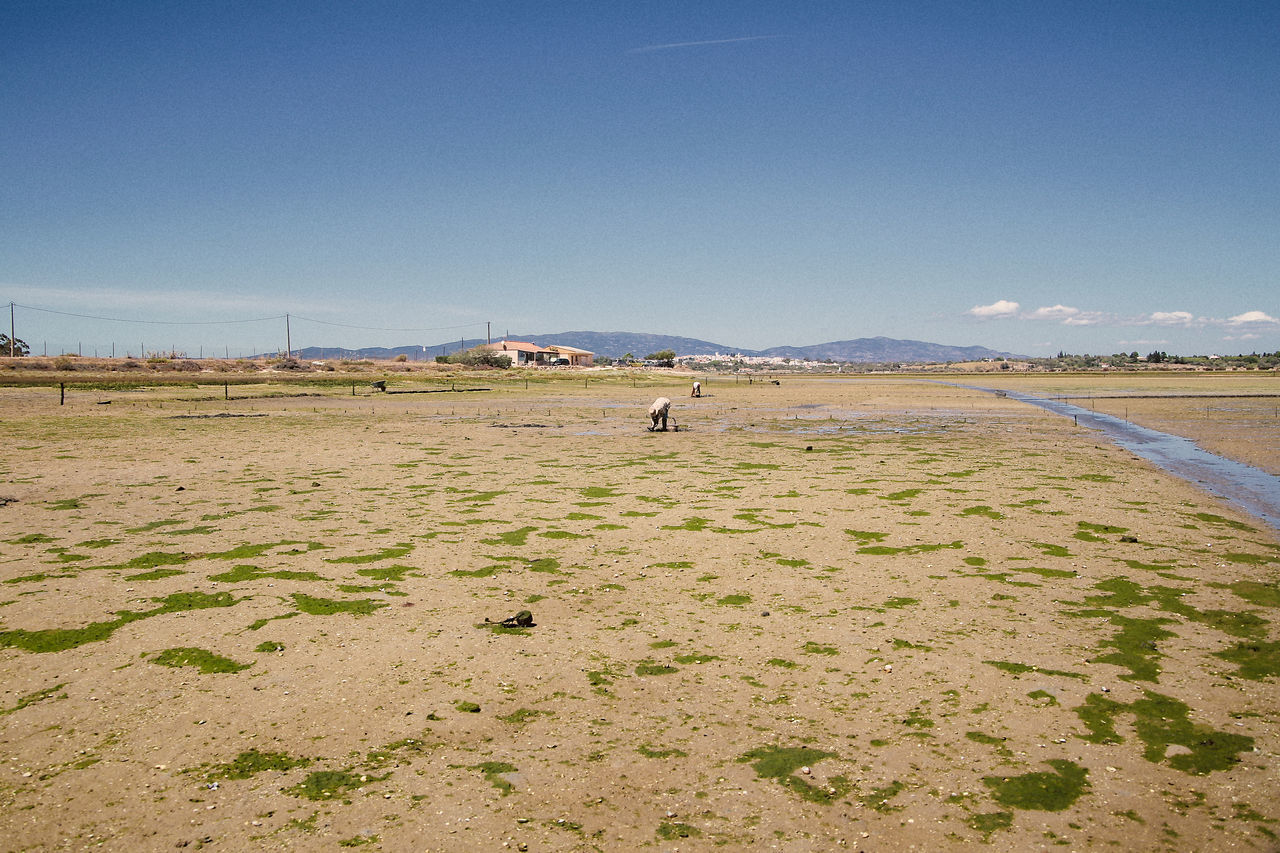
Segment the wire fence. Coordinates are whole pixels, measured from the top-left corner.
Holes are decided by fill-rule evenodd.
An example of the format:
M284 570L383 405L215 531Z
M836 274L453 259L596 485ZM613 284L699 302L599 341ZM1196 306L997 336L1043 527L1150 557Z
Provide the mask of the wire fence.
M4 346L0 346L0 357L8 356L10 339L25 343L31 356L70 355L101 358L194 358L245 359L302 355L309 358L360 358L372 352L392 357L402 354L415 361L426 361L487 342L490 323L480 322L430 327L380 327L328 321L289 313L260 317L213 320L154 320L93 315L9 302L9 327L3 330ZM310 326L347 330L418 335L485 328L485 338L462 336L454 341L381 347L336 347L304 344L320 336ZM72 336L60 329L49 335L50 327L59 325L59 317L110 325L105 335Z

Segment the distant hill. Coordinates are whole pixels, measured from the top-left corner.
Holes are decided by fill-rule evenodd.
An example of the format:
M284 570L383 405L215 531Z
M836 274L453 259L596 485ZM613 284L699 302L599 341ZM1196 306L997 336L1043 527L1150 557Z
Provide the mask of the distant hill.
M776 347L761 351L761 355L821 361L828 359L839 362L864 363L906 362L911 363L936 363L974 361L991 358L1017 357L1010 353L999 352L980 346L959 347L919 341L893 339L882 336L832 342L802 347Z
M919 341L893 339L885 337L863 338L804 346L782 346L761 350L749 350L687 337L625 332L570 331L551 334L523 334L510 336L512 340L530 341L546 346L557 344L589 350L597 355L618 358L629 353L638 358L665 349L671 349L679 355L728 355L782 357L803 360L861 363L945 363L1020 356L979 346L960 347ZM443 342L425 347L416 345L391 348L371 348L353 349L311 347L295 351L295 355L306 360L339 359L393 359L402 354L415 361L429 360L481 344L482 340L466 339Z
M617 358L629 352L638 358L663 349L672 349L679 355L711 355L718 354L750 356L783 357L804 360L861 363L903 362L912 363L933 363L956 362L1018 356L980 346L959 347L919 341L892 339L883 336L831 342L800 347L782 346L761 350L749 350L691 338L639 333L574 331L545 335L527 335L515 339L535 341L541 345L561 344L587 349L597 354Z

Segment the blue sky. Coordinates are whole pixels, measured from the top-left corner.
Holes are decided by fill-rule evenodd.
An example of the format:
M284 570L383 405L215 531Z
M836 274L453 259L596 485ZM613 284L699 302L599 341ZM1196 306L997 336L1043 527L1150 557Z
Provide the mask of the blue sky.
M580 329L685 335L750 349L882 335L1035 354L1164 350L1183 354L1280 350L1280 2L555 2L77 2L6 0L0 17L0 301L16 303L17 334L39 351L179 348L192 354L282 349L287 312L294 347L426 344L467 336L549 333Z

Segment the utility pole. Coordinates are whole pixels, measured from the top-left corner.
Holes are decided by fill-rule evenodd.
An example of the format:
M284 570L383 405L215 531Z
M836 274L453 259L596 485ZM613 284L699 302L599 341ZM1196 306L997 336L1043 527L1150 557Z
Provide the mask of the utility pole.
M10 351L9 355L12 359L15 354L15 341L14 304L11 300L10 306L11 314Z
M291 347L290 324L290 318L287 312L285 316L286 320L286 358L291 358Z
M491 321L486 321L486 336L487 344L492 344L491 335Z

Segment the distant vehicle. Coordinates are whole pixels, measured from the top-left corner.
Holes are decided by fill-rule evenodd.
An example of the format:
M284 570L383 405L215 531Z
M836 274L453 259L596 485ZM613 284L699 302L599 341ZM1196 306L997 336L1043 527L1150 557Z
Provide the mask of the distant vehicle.
M566 358L557 358L551 362L552 365L557 366L570 366L570 360Z

